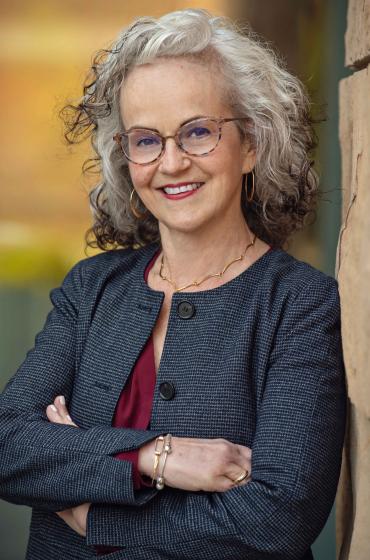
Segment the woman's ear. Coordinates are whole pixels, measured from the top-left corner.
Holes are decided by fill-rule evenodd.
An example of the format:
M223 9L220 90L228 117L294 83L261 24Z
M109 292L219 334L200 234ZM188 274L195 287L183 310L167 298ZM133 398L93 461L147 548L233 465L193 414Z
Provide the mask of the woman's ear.
M255 167L256 159L256 151L247 140L244 143L242 150L243 151L242 160L242 172L243 174L248 173Z

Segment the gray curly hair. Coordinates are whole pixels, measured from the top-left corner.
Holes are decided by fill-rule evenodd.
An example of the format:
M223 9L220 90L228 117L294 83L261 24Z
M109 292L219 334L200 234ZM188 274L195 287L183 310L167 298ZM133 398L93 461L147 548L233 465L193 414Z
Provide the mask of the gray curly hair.
M95 54L92 65L83 87L83 96L78 102L66 105L59 113L66 127L64 136L70 145L89 137L96 156L85 160L82 171L98 170L101 180L89 193L90 205L94 220L93 226L86 232L86 245L106 250L119 247L136 247L160 240L158 221L148 210L144 219L139 220L133 215L130 205L130 195L133 188L127 164L113 138L116 132L123 129L119 99L120 90L130 70L135 66L151 62L160 57L189 57L208 64L217 59L217 72L223 82L229 105L236 117L248 117L252 127L242 121L238 124L241 134L248 138L256 149L255 188L253 200L248 202L243 187L241 195L242 210L249 227L257 236L274 247L282 247L291 234L304 226L306 216L315 211L318 197L318 177L312 166L310 155L317 145L309 97L301 81L285 69L284 63L271 47L249 28L240 28L226 17L217 17L202 9L187 9L169 13L159 18L141 17L122 30L109 49L102 49Z

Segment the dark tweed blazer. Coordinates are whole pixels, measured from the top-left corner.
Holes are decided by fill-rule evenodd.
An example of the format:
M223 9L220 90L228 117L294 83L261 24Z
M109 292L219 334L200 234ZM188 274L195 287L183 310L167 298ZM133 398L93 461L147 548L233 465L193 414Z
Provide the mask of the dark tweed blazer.
M299 560L312 558L310 546L323 528L333 505L339 476L346 415L346 390L340 330L340 304L337 281L280 249L268 252L234 279L217 288L196 293L182 292L173 295L166 339L157 379L149 431L111 428L111 422L118 397L155 324L165 295L150 288L144 280L144 268L159 246L154 243L144 248L111 251L79 261L69 272L61 286L50 291L53 307L33 347L0 398L0 497L10 502L33 507L27 560L87 560L95 557L93 544L120 546L124 549L104 556L108 559L151 560L183 559L242 560ZM167 487L161 491L150 488L133 491L131 464L111 456L120 451L136 449L157 436L169 432L180 437L223 438L252 448L252 482L224 493L188 492ZM85 502L93 502L88 517L86 540L72 531L54 512ZM80 428L48 423L44 410L58 394L65 394L72 417ZM158 386L166 380L175 387L174 399L163 400ZM193 316L184 317L184 300L193 306Z

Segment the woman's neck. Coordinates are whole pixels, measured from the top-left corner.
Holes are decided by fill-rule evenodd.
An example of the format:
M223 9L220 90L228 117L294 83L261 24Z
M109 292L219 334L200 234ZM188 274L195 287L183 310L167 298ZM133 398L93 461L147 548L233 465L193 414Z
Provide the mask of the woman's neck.
M239 257L245 252L244 258L232 264L221 277L216 277L205 281L199 288L201 290L218 286L230 280L239 274L257 259L261 251L260 241L257 237L253 244L246 251L247 245L252 244L255 237L243 218L243 222L223 229L216 227L212 233L209 229L204 234L197 232L188 233L188 232L171 231L164 227L160 227L162 251L156 260L153 272L163 284L167 281L160 279L159 274L163 257L163 273L174 281L177 287L187 285L193 282L202 280L206 275L220 273L230 262Z

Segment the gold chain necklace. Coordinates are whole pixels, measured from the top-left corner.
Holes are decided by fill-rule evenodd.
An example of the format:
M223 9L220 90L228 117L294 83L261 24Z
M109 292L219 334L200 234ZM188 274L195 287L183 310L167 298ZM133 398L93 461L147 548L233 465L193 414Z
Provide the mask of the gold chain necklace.
M233 260L226 265L221 272L214 274L210 274L206 276L200 281L195 281L182 287L178 288L173 280L164 275L163 274L164 258L164 254L162 254L161 263L159 274L162 279L172 284L175 292L179 292L183 290L192 286L198 286L206 280L213 277L221 277L232 264L236 262L241 260L245 255L249 247L253 246L256 239L256 235L254 235L253 241L247 244L244 252L237 258Z

